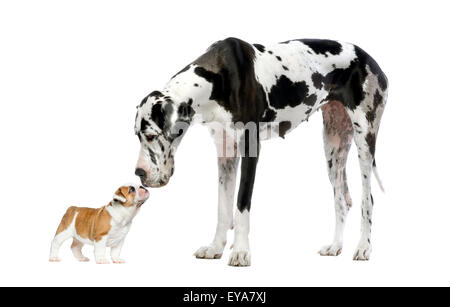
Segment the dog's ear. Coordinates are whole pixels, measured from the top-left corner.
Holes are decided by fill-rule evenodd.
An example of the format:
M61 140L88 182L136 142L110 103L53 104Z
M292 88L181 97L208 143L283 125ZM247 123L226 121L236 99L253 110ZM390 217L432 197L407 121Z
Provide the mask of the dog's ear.
M155 103L157 104L153 105L151 114L151 118L161 130L163 130L165 125L166 117L161 103Z
M182 136L184 135L187 130L192 119L195 113L195 112L191 106L194 100L190 99L189 98L188 102L183 102L178 106L177 113L178 117L175 123L176 124L171 127L171 135L174 139L178 138L178 142L180 141Z
M113 196L113 204L120 205L127 207L133 205L133 201L134 197L129 196L132 192L130 190L131 187L127 186L122 186L118 189L117 189Z
M170 98L167 98L164 104L160 102L157 103L153 105L151 113L151 120L155 122L158 127L162 130L166 129L170 123L170 118L173 112L172 101Z
M114 203L123 205L127 202L127 198L126 197L128 193L127 192L125 187L119 187L121 188L117 189L113 196L113 201Z
M195 112L191 106L192 106L193 100L189 98L188 102L184 102L180 104L177 111L178 115L178 120L189 122L191 121L193 116L194 116Z

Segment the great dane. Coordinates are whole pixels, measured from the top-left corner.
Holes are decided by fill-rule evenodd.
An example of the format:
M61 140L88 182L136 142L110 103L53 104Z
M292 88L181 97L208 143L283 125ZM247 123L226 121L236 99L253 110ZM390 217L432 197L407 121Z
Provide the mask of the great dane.
M215 43L202 55L171 78L163 90L151 92L138 106L134 130L142 144L135 172L145 186L160 187L167 184L174 171L174 156L177 146L189 126L194 123L201 123L209 127L217 148L218 155L219 191L218 221L215 236L211 244L197 250L194 255L198 258L221 258L227 239L227 231L234 228L235 238L229 264L233 266L250 266L249 239L249 217L253 187L260 148L260 141L278 136L283 137L317 110L322 109L324 128L323 134L329 178L333 187L336 218L335 236L332 243L322 248L319 253L324 256L338 256L342 248L344 226L347 214L352 204L346 180L346 159L353 139L357 147L362 179L362 208L361 237L354 256L354 260L368 260L371 252L371 234L373 199L371 193L371 177L372 171L379 182L374 156L378 129L387 98L388 81L378 64L362 49L352 44L334 40L304 39L292 40L271 45L251 44L236 38L228 38ZM241 171L236 211L233 218L233 207L236 178L239 162Z

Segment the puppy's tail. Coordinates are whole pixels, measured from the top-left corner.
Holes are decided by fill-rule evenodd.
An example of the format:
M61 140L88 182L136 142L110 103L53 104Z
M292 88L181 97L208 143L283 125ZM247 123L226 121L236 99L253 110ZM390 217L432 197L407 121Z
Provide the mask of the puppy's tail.
M385 192L382 182L378 173L376 163L374 158L373 163L373 165L372 170L373 168L373 173L375 177L382 192Z

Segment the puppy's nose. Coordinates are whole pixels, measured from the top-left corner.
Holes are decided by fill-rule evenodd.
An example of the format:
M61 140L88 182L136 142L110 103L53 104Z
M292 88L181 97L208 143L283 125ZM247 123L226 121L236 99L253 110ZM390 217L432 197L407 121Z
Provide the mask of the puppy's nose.
M136 168L135 172L135 176L136 174L139 178L140 176L141 181L145 181L146 179L146 174L145 170L144 170L141 168Z

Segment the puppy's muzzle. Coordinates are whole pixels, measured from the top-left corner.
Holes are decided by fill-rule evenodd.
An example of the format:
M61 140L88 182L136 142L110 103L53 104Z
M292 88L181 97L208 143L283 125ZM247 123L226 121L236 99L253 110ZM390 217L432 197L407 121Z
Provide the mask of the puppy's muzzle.
M137 196L139 200L137 203L137 207L143 206L141 205L147 200L149 196L149 192L148 191L144 186L140 186L138 190L138 192Z

